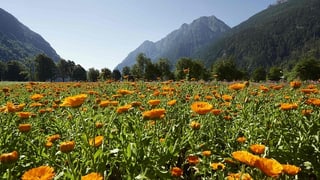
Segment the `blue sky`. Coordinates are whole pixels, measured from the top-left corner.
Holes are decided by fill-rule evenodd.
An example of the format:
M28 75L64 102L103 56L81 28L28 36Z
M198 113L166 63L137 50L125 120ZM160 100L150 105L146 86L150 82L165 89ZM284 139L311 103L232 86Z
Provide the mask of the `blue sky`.
M202 16L209 16L213 15L227 24L232 27L240 23L256 13L266 8L276 0L56 0L52 1L46 0L30 0L26 1L16 0L0 0L0 7L12 14L21 22L45 38L63 59L71 60L87 69L92 67L97 69L106 68L113 70L115 66L121 62L129 53L135 49L146 40L157 41L161 39L174 30L179 28L184 23L190 23L194 20Z

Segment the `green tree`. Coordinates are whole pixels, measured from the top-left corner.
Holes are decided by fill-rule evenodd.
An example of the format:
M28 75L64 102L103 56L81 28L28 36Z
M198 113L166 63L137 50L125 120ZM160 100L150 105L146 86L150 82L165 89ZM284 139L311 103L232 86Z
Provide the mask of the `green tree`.
M7 71L7 64L5 62L1 61L0 62L0 81L4 80L4 76L6 71Z
M171 69L171 66L168 59L162 58L160 58L156 63L155 65L157 70L158 70L160 74L159 77L163 80L167 80L172 79L174 78L174 74L172 73L170 69Z
M135 77L145 79L145 75L147 67L149 66L150 69L151 65L150 67L151 61L152 60L148 58L144 55L146 54L141 53L137 56L136 60L136 64L132 66L132 72ZM147 75L150 76L150 74Z
M263 81L267 80L266 79L267 73L265 69L266 68L260 67L257 68L252 72L251 79L256 82Z
M316 80L320 78L320 62L314 59L315 58L310 58L306 57L298 62L295 66L293 70L296 78L300 78L302 80Z
M112 72L112 78L117 81L121 80L121 73L118 69L114 69Z
M102 68L100 72L99 78L102 80L104 80L111 79L112 75L112 73L110 69L106 68Z
M25 71L27 71L26 70L22 63L18 61L11 61L7 62L7 72L6 70L4 77L5 75L5 80L12 81L26 81L27 79L27 77L25 73L21 73Z
M88 80L92 82L96 82L98 79L100 73L98 69L93 68L89 68L87 75L88 76Z
M87 79L87 73L85 69L80 65L78 64L79 65L75 65L73 70L72 73L71 78L76 81L86 81Z
M52 81L57 73L57 69L56 65L52 59L43 54L39 54L35 59L36 73L37 80L42 81L50 80Z
M71 78L72 74L73 71L75 67L75 63L73 61L67 60L69 61L62 59L60 59L57 64L58 73L61 78L62 78L63 82L66 80L64 79Z
M268 75L268 79L272 81L279 81L282 77L283 76L282 69L278 67L272 66L274 67L271 67L269 71L267 77Z
M131 68L128 66L124 66L126 67L123 67L122 71L122 75L125 76L132 74L131 73Z
M222 59L218 60L214 65L213 64L212 71L215 76L216 74L217 80L223 81L224 80L228 81L237 80L243 79L244 75L242 71L241 71L237 68L235 63L233 59L231 58L225 58L227 59Z

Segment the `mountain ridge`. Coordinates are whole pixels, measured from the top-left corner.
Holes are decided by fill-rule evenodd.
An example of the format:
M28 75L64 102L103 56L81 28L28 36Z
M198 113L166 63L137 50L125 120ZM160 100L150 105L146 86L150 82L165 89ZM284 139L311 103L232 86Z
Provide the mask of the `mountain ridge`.
M14 16L8 12L1 8L0 9L0 25L1 23L0 30L0 60L4 61L15 60L24 60L27 58L33 57L38 54L45 54L49 57L55 61L59 61L60 57L47 41L39 34L33 31L28 27L22 23Z
M203 47L208 43L213 41L219 38L222 33L230 29L230 27L220 20L214 16L203 16L199 18L194 20L190 24L184 23L178 29L174 30L167 35L163 38L158 41L154 42L148 40L144 41L141 45L131 52L128 55L121 63L117 65L115 69L121 69L125 66L131 66L136 63L136 58L138 54L143 53L148 57L154 62L160 58L166 58L170 60L173 65L179 58L184 57L190 56L194 53L199 49Z

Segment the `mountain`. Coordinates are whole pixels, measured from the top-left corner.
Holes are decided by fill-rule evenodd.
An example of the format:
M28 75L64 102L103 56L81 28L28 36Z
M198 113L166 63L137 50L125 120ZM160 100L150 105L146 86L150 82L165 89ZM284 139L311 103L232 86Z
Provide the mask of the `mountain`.
M213 16L208 17L201 17L195 20L189 24L183 24L179 29L175 30L162 39L156 42L149 41L145 41L136 49L129 54L116 68L121 70L123 67L128 66L130 67L136 63L136 58L138 54L143 53L154 62L161 58L167 58L173 66L179 58L184 57L189 57L196 53L199 50L204 47L209 43L215 42L222 34L230 29L230 27L220 20Z
M34 32L20 22L12 15L0 8L0 25L1 23L0 30L0 60L2 61L17 60L21 60L25 59L29 57L33 57L38 54L42 53L46 55L55 61L58 61L60 58L56 51L52 48L48 42L43 39L40 35Z
M251 71L257 67L261 67L268 68L274 66L283 67L290 70L298 60L307 55L320 59L320 0L282 0L249 18L229 31L218 41L211 42L207 47L202 49L195 57L202 59L208 67L220 58L227 57L231 57L235 60L237 65L246 70Z

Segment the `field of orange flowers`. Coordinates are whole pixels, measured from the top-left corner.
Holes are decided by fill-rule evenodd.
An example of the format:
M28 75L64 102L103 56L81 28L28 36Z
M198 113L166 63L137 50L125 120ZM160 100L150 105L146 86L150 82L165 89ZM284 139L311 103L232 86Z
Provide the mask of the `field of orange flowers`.
M320 108L319 83L313 82L268 83L263 84L244 82L227 83L221 82L172 81L160 82L108 82L89 83L82 82L54 83L30 83L1 84L0 117L1 128L0 145L0 178L12 180L20 179L24 180L40 178L45 179L199 179L270 179L274 178L285 179L305 179L315 176L320 176Z

